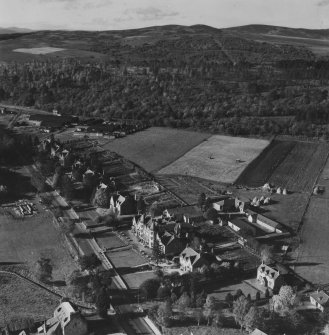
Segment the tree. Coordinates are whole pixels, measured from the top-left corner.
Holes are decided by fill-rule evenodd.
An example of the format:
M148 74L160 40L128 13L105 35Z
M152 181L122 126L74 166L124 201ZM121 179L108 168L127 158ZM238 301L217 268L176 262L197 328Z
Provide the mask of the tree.
M79 263L83 271L84 270L93 270L97 268L97 267L101 265L101 262L95 254L89 254L91 255L86 255L82 256L79 260Z
M40 258L37 262L37 268L36 270L38 279L43 282L49 282L50 279L51 281L53 268L51 264L51 260L47 258Z
M144 199L142 195L137 201L137 211L141 213L145 213L146 208L146 204Z
M215 311L213 317L214 315L214 320L216 325L218 328L222 328L223 327L225 318L222 312L223 311L217 310L219 311Z
M261 292L257 291L255 296L255 300L258 301L259 301L261 296L260 297L260 293Z
M193 316L196 320L199 327L200 325L201 320L202 322L203 317L203 313L201 308L195 308L197 309L193 309Z
M266 245L263 245L260 252L261 254L261 260L265 263L269 263L271 260L273 256L272 248L270 246Z
M162 256L162 252L157 238L155 237L154 236L154 241L153 246L152 253L156 261L156 265L158 265L159 261L160 260ZM153 233L156 234L156 232Z
M195 302L196 307L203 307L206 302L206 298L207 296L204 291L196 295Z
M164 299L170 297L170 290L167 286L163 285L161 285L157 291L157 298L160 299Z
M140 286L140 290L145 299L152 299L156 297L158 289L159 289L160 285L160 281L157 279L152 278L144 281Z
M234 299L233 295L229 292L229 294L228 292L225 298L226 303L230 306L232 305Z
M201 193L199 196L198 201L198 206L201 208L199 209L203 209L204 206L206 201L206 197L205 193Z
M206 302L204 306L204 315L207 321L207 325L209 326L210 321L213 315L213 313L215 309L216 301L214 297L208 295L206 301Z
M249 303L247 299L243 295L233 302L233 313L236 323L240 325L241 329L245 326L245 318L249 310Z
M258 315L257 308L253 306L252 305L244 318L244 327L245 327L247 331L252 331L256 326L258 319Z
M96 298L96 307L99 315L104 318L107 317L107 312L111 305L111 301L108 292L108 290L104 288L102 288L99 292Z
M281 287L278 295L274 295L271 300L270 304L273 310L281 315L285 314L294 307L295 303L296 295L291 287L287 285Z
M205 216L205 218L208 220L210 220L214 222L217 220L218 216L218 212L214 208L210 208L206 211Z
M68 200L72 200L72 199L74 195L74 189L73 184L70 178L66 175L65 174L62 178L61 182L61 186L64 197Z
M188 292L184 292L178 300L177 303L178 307L181 311L185 311L186 309L186 308L190 307L191 303L191 299L187 293Z
M99 188L95 193L94 199L93 200L93 204L98 207L104 208L108 208L110 204L110 198L108 193L106 189Z

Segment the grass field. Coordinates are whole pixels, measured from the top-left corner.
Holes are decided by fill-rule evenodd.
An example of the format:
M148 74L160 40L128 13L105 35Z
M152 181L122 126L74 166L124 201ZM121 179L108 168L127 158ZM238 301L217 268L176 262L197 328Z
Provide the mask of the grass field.
M251 139L245 138L215 135L192 149L176 161L160 170L158 174L176 174L193 176L225 183L233 183L247 166L265 149L269 142L266 140Z
M321 284L329 284L329 258L328 260L329 248L328 240L329 232L329 226L328 222L329 212L329 199L326 199L312 196L308 209L303 221L303 225L301 233L301 243L299 247L299 253L295 267L295 271L304 278L314 283Z
M154 278L156 277L153 271L149 271L145 272L140 272L128 274L123 275L123 277L130 289L135 289L139 288L142 283L146 280L149 279Z
M24 262L27 267L33 272L37 260L43 257L51 259L53 267L53 280L64 280L76 269L76 265L67 251L59 231L54 226L52 222L53 217L50 213L42 212L33 217L20 220L13 219L12 217L4 214L0 214L0 262Z
M188 151L199 144L211 136L208 134L167 128L153 127L144 131L129 135L123 138L117 139L105 145L103 148L117 153L134 162L150 172L155 172L174 161L183 155Z
M42 320L51 317L54 310L59 303L58 298L47 292L12 275L0 274L0 284L1 288L0 293L0 326L2 326L13 318L17 319L22 318L32 318L35 320Z
M115 252L109 252L106 254L111 260L115 267L120 271L120 268L128 268L148 263L145 259L136 252L130 249L131 250L127 250Z
M110 249L122 247L126 246L127 244L125 243L118 237L113 233L109 232L105 233L103 233L99 235L96 239L100 246L101 247L105 247L106 249Z

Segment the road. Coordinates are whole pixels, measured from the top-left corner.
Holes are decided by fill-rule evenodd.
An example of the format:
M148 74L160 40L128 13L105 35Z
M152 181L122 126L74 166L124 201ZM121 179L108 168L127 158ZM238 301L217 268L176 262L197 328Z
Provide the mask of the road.
M105 255L97 243L95 239L92 238L88 239L76 239L77 242L82 251L86 254L95 253L102 262L104 269L109 270L114 270L116 274L113 278L113 283L116 289L121 291L126 303L119 306L114 306L118 314L117 321L127 334L131 335L138 334L148 335L146 334L154 335L154 331L149 326L143 317L128 318L125 314L133 315L134 311L134 307L128 294L128 289L126 285L118 274L108 258ZM63 208L68 208L63 210L63 214L68 218L74 220L80 218L72 208L69 208L65 200L59 195L57 191L52 191L47 194L51 195L56 203ZM78 221L76 225L79 233L85 234L86 231Z

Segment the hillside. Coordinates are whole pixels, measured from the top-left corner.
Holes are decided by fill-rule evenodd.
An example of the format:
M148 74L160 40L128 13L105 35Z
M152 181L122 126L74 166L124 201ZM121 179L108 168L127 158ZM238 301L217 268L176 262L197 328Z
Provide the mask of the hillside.
M88 116L117 117L147 119L154 125L199 129L220 133L236 135L256 135L267 136L278 134L329 137L327 126L329 105L328 95L329 57L328 30L312 30L256 25L223 29L217 29L203 25L187 26L171 25L119 31L41 31L24 34L6 35L6 39L0 42L0 100L50 110L55 106L66 113ZM307 126L309 122L313 123L312 127Z

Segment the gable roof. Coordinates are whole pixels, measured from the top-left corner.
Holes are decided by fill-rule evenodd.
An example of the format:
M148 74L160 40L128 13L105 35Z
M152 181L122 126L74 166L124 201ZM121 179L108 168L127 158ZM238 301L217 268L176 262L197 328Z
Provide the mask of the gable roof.
M259 265L258 270L266 274L264 275L269 276L274 279L278 278L280 276L280 272L276 269L269 266L263 263Z
M321 290L322 291L316 291L310 294L311 297L317 302L321 305L324 306L329 306L329 296L325 291Z

